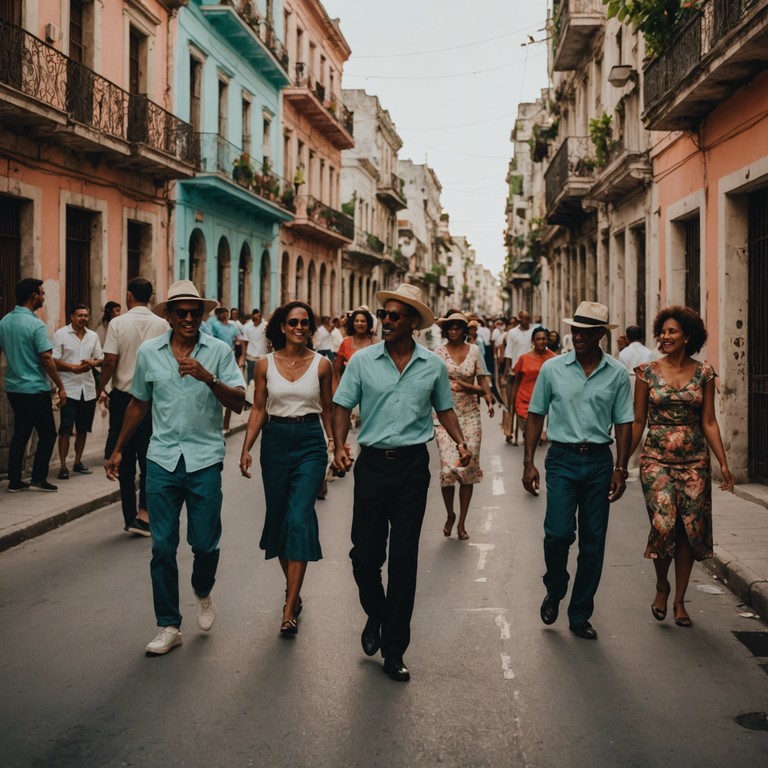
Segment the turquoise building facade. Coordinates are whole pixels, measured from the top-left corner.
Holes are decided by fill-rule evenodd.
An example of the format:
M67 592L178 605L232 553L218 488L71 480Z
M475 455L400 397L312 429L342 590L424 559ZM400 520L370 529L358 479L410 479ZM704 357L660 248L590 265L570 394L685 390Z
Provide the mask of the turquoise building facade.
M175 239L175 279L190 278L203 295L247 313L258 306L267 316L279 303L279 225L293 219L295 187L292 180L283 179L281 91L289 81L287 52L282 41L282 0L192 0L179 11L175 52L175 86L177 114L192 125L197 139L198 171L195 177L176 184Z

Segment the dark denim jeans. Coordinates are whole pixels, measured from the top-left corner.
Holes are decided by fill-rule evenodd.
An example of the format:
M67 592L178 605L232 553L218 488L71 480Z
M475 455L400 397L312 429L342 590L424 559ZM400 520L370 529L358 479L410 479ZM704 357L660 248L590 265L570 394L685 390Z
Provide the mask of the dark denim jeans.
M575 624L589 619L593 613L594 599L601 577L610 504L608 498L613 466L613 458L609 445L583 454L553 444L549 449L545 460L547 496L544 547L546 570L544 582L548 595L561 601L566 595L569 578L567 567L570 546L575 542L578 521L579 550L576 573L568 613L570 623Z
M42 482L47 479L50 461L56 441L56 432L50 391L32 394L8 392L7 396L14 413L14 430L9 449L8 470L8 479L11 484L17 485L21 482L24 454L33 430L38 432L38 441L33 464L31 479L35 482Z
M150 523L152 538L152 558L150 568L152 582L154 606L158 626L181 626L182 617L179 610L179 587L176 555L179 542L180 514L183 504L187 506L187 541L194 555L191 583L195 593L201 597L209 596L214 584L220 552L222 492L221 485L221 463L193 472L187 472L182 455L174 472L170 472L151 460L147 461L147 486L153 502Z

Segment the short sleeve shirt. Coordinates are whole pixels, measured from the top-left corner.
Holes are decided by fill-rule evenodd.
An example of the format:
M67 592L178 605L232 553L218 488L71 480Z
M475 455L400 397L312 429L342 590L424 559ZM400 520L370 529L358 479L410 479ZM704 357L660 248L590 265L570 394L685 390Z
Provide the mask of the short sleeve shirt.
M213 337L225 342L234 350L235 342L240 336L240 329L231 322L223 323L219 321L211 326L211 334Z
M390 449L426 443L434 437L432 409L439 412L454 408L446 364L437 355L416 343L411 359L401 374L387 352L385 343L381 342L356 352L350 359L333 399L335 403L350 410L359 404L362 421L358 441L361 445L384 449Z
M209 386L191 376L180 376L177 361L170 348L171 331L145 342L138 349L131 393L137 400L151 401L153 432L146 457L170 472L174 471L182 455L188 472L192 472L223 462L226 450L221 428L222 418L222 406ZM200 333L192 355L207 370L228 386L245 388L245 384L231 348L227 344L204 333Z
M544 363L538 376L529 407L529 413L544 415L549 414L547 433L549 440L573 444L588 443L612 443L611 425L631 423L634 419L634 414L629 377L624 364L603 353L601 361L588 378L573 351L557 356Z
M102 348L97 333L87 328L81 340L70 323L55 332L53 339L53 358L66 363L77 364L87 359L98 360L103 357ZM68 397L73 400L93 400L96 396L96 386L92 369L80 374L61 370L59 374Z
M0 320L0 347L6 354L7 359L6 380L6 392L25 394L34 394L51 391L51 384L41 364L39 354L52 350L52 345L45 325L41 319L30 310L18 305Z

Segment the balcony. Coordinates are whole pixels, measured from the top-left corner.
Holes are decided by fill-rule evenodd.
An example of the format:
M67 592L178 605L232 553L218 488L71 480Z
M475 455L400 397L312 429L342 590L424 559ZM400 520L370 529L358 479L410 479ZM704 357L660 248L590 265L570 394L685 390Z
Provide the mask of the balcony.
M356 230L353 242L346 247L347 254L352 255L371 266L374 266L384 261L390 260L384 255L386 248L385 243L376 236L358 229Z
M289 60L287 50L276 34L272 25L257 12L255 3L251 0L222 0L212 3L203 4L200 10L210 24L238 53L243 58L275 85L279 88L291 82L288 74Z
M161 179L188 178L193 175L196 152L194 136L189 125L150 100L146 95L133 95L15 25L0 20L0 122L33 138L43 138Z
M596 180L588 194L589 197L604 203L615 202L647 187L652 177L652 169L647 152L628 147L623 141L618 141L613 144L608 154L607 161L603 167L595 170Z
M301 234L312 240L321 242L331 247L340 247L352 243L355 235L354 219L340 211L332 208L310 195L299 195L296 199L296 218L289 225L291 230Z
M600 0L558 0L553 13L554 22L553 35L553 70L558 71L566 71L576 69L581 61L585 60L587 51L594 35L602 28L605 19L604 8Z
M377 198L394 212L407 208L407 201L403 193L404 181L394 173L382 176L379 182L377 192Z
M273 172L269 162L256 163L238 147L217 134L198 134L199 160L199 171L196 177L185 182L184 189L186 193L200 191L200 204L215 201L223 207L250 216L257 214L279 222L292 221L295 208L295 192L294 185Z
M555 154L545 173L545 198L547 221L551 224L569 225L585 215L581 205L581 199L587 195L594 183L595 177L594 171L595 161L591 154L591 143L588 137L567 137Z
M283 90L284 101L291 104L298 111L309 118L313 125L339 149L348 149L354 147L353 128L353 113L347 109L336 94L326 93L326 89L305 63L297 63L294 82Z
M737 89L765 70L768 63L768 0L709 0L701 6L701 12L684 25L668 50L651 60L644 69L644 125L650 130L677 130L692 129L717 106L730 98Z

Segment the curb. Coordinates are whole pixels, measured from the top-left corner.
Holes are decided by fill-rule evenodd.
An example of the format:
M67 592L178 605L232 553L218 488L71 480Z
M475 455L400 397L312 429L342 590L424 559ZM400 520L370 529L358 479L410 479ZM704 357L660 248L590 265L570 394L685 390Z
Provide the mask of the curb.
M65 524L92 512L120 501L120 493L119 489L55 513L47 517L40 517L27 521L0 535L0 552L3 552L24 542L60 527ZM233 426L230 430L228 437L245 430L247 424L243 423Z
M702 563L704 570L717 578L734 594L757 613L761 620L768 621L768 580L760 577L721 547L715 545L714 558Z

